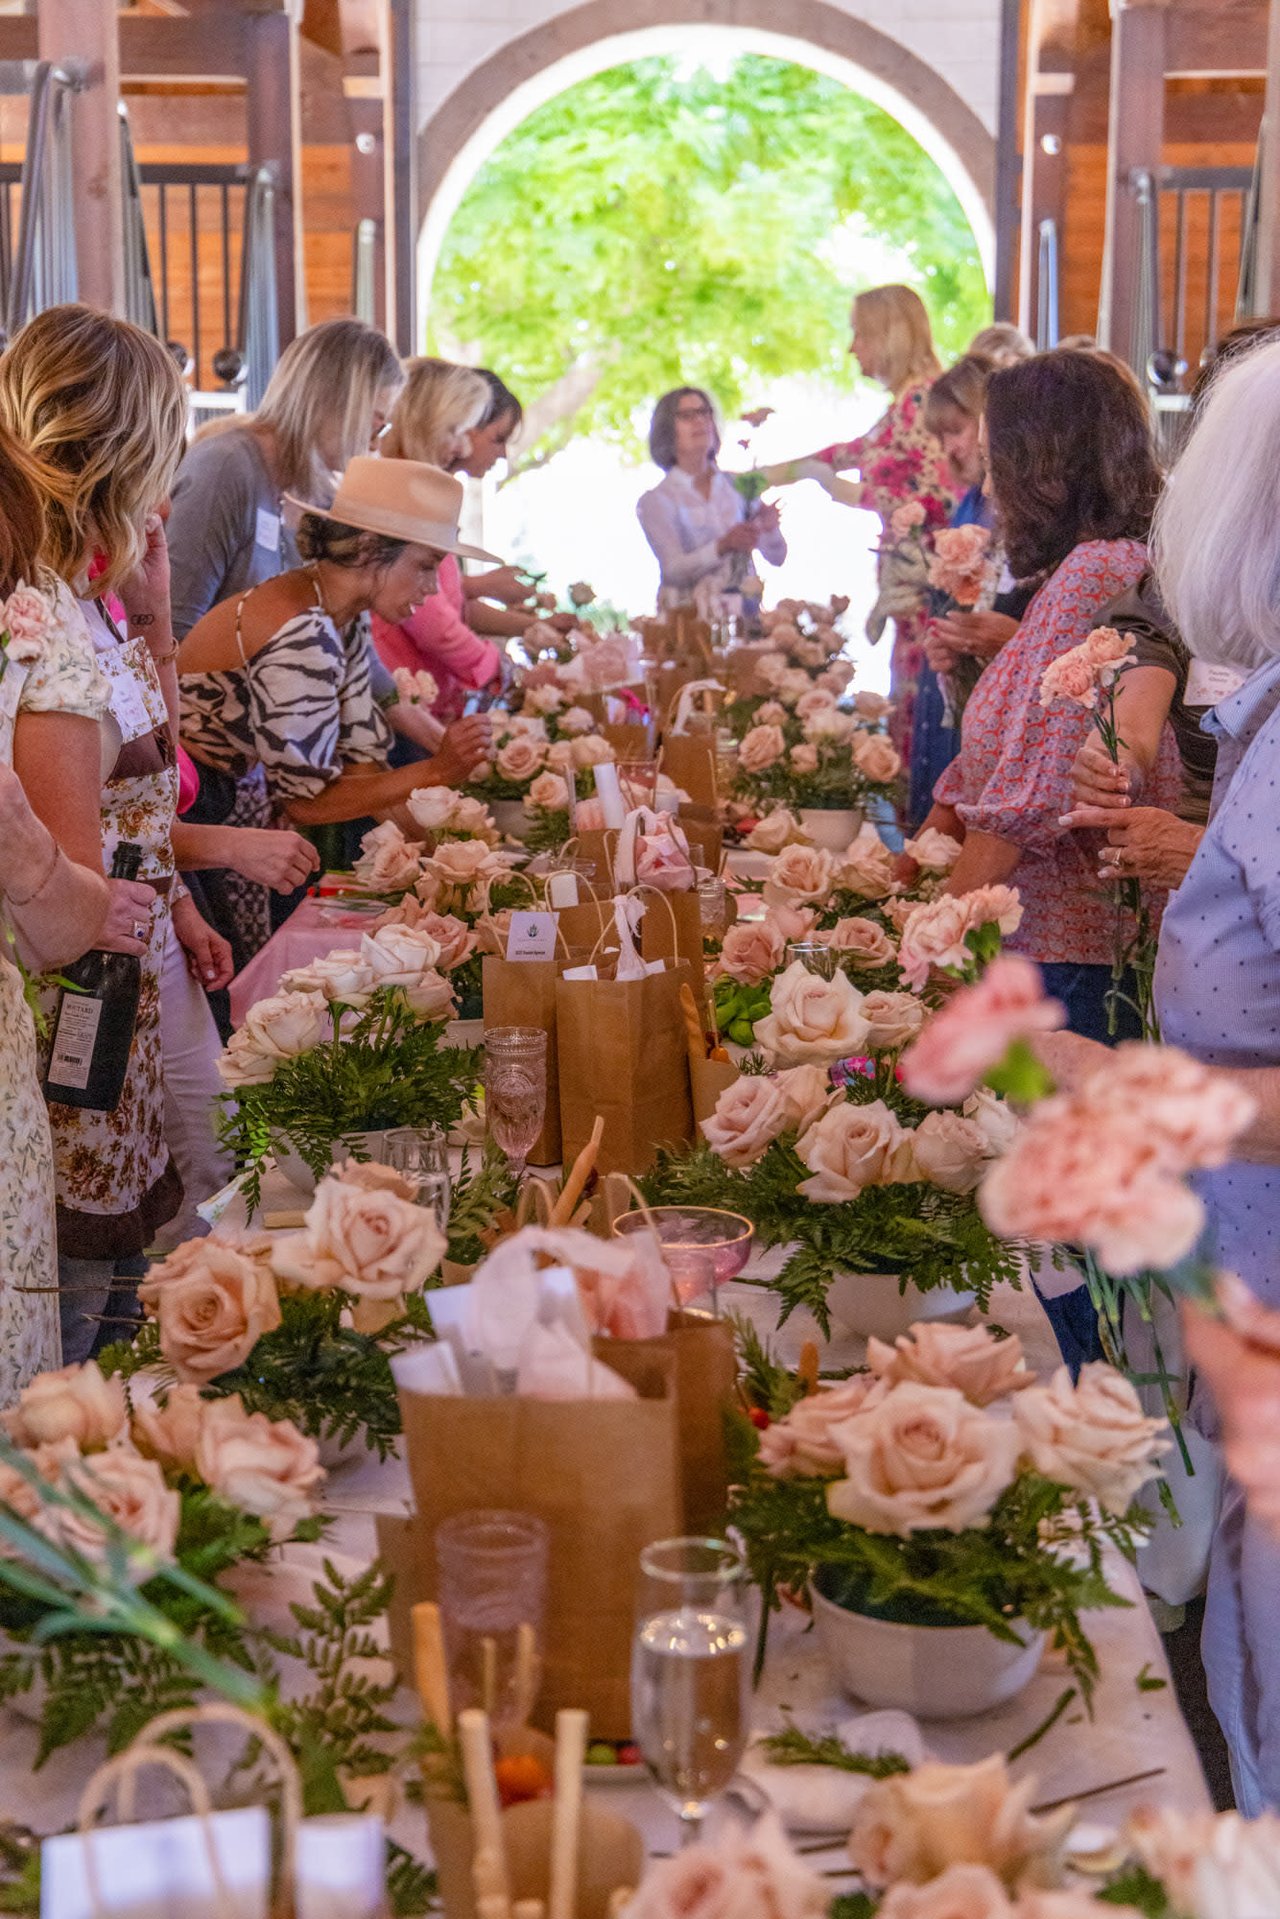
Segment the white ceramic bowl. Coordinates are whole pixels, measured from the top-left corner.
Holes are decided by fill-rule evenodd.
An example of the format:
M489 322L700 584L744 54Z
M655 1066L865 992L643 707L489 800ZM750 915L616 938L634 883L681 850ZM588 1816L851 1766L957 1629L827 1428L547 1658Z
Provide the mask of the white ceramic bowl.
M976 1302L974 1293L942 1287L922 1291L910 1282L900 1292L898 1276L890 1274L860 1274L840 1273L833 1276L827 1291L827 1303L832 1317L852 1333L866 1338L875 1337L890 1343L918 1321L935 1320L951 1321L964 1317Z
M983 1626L919 1626L887 1621L849 1611L833 1603L811 1586L816 1631L821 1652L840 1684L851 1696L873 1707L896 1707L924 1719L952 1719L977 1715L1009 1701L1027 1686L1038 1668L1046 1636L1015 1621L1022 1638L1016 1643L997 1638Z
M801 808L798 814L804 831L815 846L834 852L844 852L856 837L863 823L864 812L860 809L820 808Z

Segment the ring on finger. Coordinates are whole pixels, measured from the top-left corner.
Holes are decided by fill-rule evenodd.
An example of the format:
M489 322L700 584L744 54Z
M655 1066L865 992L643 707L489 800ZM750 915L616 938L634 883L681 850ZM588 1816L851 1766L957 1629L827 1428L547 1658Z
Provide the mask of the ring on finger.
M137 941L141 942L145 941L147 934L147 926L145 922L139 921L135 921L133 929L133 936Z

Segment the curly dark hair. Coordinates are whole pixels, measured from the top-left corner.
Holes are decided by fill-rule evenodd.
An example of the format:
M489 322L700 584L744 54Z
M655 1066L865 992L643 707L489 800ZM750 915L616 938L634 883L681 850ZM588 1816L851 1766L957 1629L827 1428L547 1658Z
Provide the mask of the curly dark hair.
M1016 577L1026 579L1054 570L1078 544L1091 540L1146 539L1161 485L1149 410L1136 384L1098 354L1059 348L996 372L988 383L985 407L990 478L1010 567Z
M299 554L304 562L322 561L341 567L390 566L406 548L406 541L356 527L312 513L303 513L299 521L295 538Z

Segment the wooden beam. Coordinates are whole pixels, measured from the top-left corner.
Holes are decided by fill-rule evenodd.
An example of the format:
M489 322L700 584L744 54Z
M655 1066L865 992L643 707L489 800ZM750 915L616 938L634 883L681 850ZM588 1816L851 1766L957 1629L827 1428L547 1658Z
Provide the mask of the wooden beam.
M119 116L120 79L115 8L96 0L42 0L37 22L39 57L54 62L76 59L84 63L88 82L72 103L72 169L78 281L81 299L120 317L125 313L122 173Z
M1171 8L1167 24L1166 74L1179 77L1194 75L1219 76L1266 72L1267 58L1268 7L1264 4L1213 8Z
M204 14L187 19L124 16L119 23L121 72L131 81L182 78L243 81L248 70L248 33L259 17L247 18L232 7L217 14Z
M1266 93L1259 147L1258 247L1254 280L1254 313L1264 317L1280 310L1280 0L1271 0L1269 27Z
M251 168L270 165L276 170L275 239L281 346L288 344L305 325L305 287L302 225L298 43L296 24L286 12L265 12L245 17L248 151Z
M1022 60L1022 0L1001 0L1000 66L995 191L995 261L993 308L996 320L1007 320L1012 316L1019 219L1020 169L1018 138L1020 71Z
M1113 0L1108 136L1106 232L1097 330L1101 344L1131 363L1137 349L1134 332L1141 294L1143 224L1133 176L1143 170L1156 174L1161 164L1163 142L1167 13L1163 5L1132 4L1132 0Z

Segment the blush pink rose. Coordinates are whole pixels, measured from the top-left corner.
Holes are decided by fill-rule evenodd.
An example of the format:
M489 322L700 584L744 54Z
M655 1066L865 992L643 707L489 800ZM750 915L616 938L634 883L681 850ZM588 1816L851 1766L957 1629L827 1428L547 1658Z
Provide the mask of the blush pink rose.
M871 1374L855 1374L841 1385L814 1393L800 1400L785 1417L773 1421L759 1436L759 1461L771 1477L782 1479L835 1475L841 1471L845 1457L832 1435L846 1420L862 1410L877 1384Z
M866 780L874 784L887 785L897 778L902 766L901 754L885 734L863 734L855 739L852 748L853 764Z
M895 948L881 927L871 920L857 915L839 920L833 928L821 935L823 943L840 953L856 966L874 968L883 966L895 958Z
M907 1382L895 1386L841 1426L833 1436L843 1452L844 1478L828 1487L827 1502L831 1515L872 1533L908 1537L914 1532L938 1530L957 1533L985 1526L993 1507L1015 1478L1022 1443L1013 1424L972 1406L959 1391Z
M871 824L864 824L856 838L837 862L836 881L838 886L861 897L874 900L885 898L895 890L893 858Z
M867 1187L909 1182L915 1176L911 1156L911 1136L881 1099L860 1105L844 1100L830 1106L796 1143L796 1152L812 1175L799 1183L797 1190L814 1201L835 1205L855 1198Z
M816 773L819 761L818 751L816 746L806 741L799 743L790 750L788 757L791 768L797 775L806 776Z
M762 921L739 921L727 929L715 971L742 984L757 985L777 971L783 963L786 941L781 930L773 919L768 917Z
M967 1098L1016 1041L1059 1029L1065 1022L1065 1008L1045 996L1038 966L1023 957L1004 954L992 961L979 981L958 991L927 1022L902 1060L903 1084L911 1096L934 1106L955 1105Z
M823 848L795 844L786 846L774 859L762 889L763 901L770 907L825 901L831 889L834 866L832 854Z
M768 1145L786 1129L789 1120L786 1104L773 1079L759 1075L743 1075L719 1095L713 1115L701 1123L701 1131L717 1156L730 1166L741 1167L752 1165L762 1156Z
M783 756L786 750L786 743L781 727L777 725L755 726L744 736L739 749L739 764L742 770L749 774L764 772L777 763Z
M1146 1417L1132 1382L1110 1366L1096 1361L1085 1365L1074 1385L1067 1367L1060 1367L1047 1385L1034 1384L1014 1404L1014 1419L1034 1470L1088 1499L1096 1499L1106 1512L1124 1514L1143 1485L1157 1475L1159 1457L1169 1449L1164 1419Z
M997 1340L985 1327L929 1322L915 1323L907 1334L899 1335L892 1346L873 1337L868 1341L867 1360L874 1375L891 1385L910 1380L920 1384L956 1388L972 1404L983 1407L1034 1384L1035 1376L1027 1367L1018 1335Z

